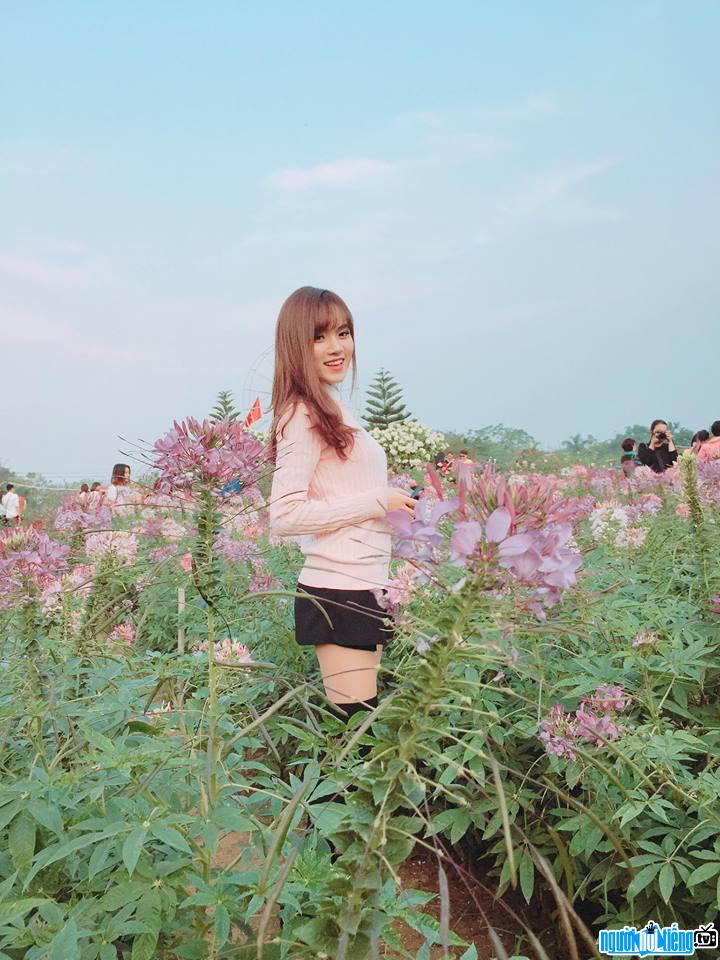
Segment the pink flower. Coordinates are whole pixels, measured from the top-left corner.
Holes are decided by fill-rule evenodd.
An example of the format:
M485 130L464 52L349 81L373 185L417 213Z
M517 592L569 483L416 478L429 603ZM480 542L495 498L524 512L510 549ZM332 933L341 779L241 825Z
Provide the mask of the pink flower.
M599 747L604 746L606 740L618 740L622 728L607 714L598 715L582 706L576 712L576 735L583 739L589 740Z
M100 498L96 497L92 499L86 497L81 500L77 495L73 494L65 498L55 514L54 519L55 529L69 533L73 533L79 530L107 528L111 525L112 515L110 509L101 502Z
M638 647L646 645L656 646L660 639L658 635L652 633L648 630L644 629L636 635L632 642L632 647Z
M214 642L214 659L219 662L252 662L252 658L249 650L246 645L234 640L227 636L221 641ZM193 655L198 656L208 651L208 641L203 641L193 647Z
M240 422L225 420L215 423L189 418L181 423L176 422L166 435L155 442L152 453L154 464L160 475L156 485L158 491L169 494L177 490L188 491L198 484L219 487L241 477L244 487L256 481L264 454L263 445L250 434Z
M675 509L675 513L677 517L684 519L688 519L690 515L690 510L688 505L681 502L677 502Z
M177 554L178 550L177 545L172 544L165 546L161 546L153 549L148 552L148 560L152 563L160 563Z
M180 561L181 568L186 572L190 572L192 569L192 553L189 551L181 556Z
M0 609L30 602L40 592L49 588L66 570L69 548L54 541L33 525L26 527L8 528L0 533Z
M712 613L720 615L720 592L714 597L712 598L710 602L713 606L711 611Z
M121 563L126 565L131 563L137 556L137 541L135 535L126 531L108 531L100 533L89 534L86 541L86 552L89 558L97 562L108 556L112 556Z
M599 710L605 713L623 711L631 704L632 700L619 685L604 685L600 684L596 689L594 693L588 697L583 697L582 702L593 709Z
M547 718L540 721L540 729L539 738L545 745L547 751L559 757L565 757L570 760L576 760L576 755L573 748L576 735L575 723L571 716L566 714L561 704L555 704L550 710Z
M130 645L134 644L135 634L135 630L132 621L127 620L114 628L109 635L108 640L111 642L118 642Z

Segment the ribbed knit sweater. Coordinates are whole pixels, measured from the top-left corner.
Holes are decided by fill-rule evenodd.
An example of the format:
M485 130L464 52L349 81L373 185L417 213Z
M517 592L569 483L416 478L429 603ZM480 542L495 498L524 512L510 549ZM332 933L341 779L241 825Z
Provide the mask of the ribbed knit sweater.
M280 537L301 537L305 563L299 577L300 585L340 589L366 590L387 585L391 542L389 525L385 519L387 507L387 463L384 451L340 401L336 391L330 391L347 425L358 428L353 449L344 462L312 427L307 406L301 401L281 419L278 425L276 469L273 478L269 510L271 532Z

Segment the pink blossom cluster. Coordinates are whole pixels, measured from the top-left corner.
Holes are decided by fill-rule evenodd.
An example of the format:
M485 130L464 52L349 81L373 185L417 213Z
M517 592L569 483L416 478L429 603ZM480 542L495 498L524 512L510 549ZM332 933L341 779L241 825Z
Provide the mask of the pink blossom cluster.
M660 637L655 633L653 633L649 630L646 629L641 631L633 637L632 645L635 647L642 647L649 646L653 647L660 642Z
M88 557L95 562L99 562L103 558L110 555L123 564L129 564L136 558L138 550L136 537L133 533L126 531L107 531L88 535L86 542L86 552Z
M222 530L215 541L215 548L218 555L233 563L251 562L257 558L259 553L259 549L258 545L254 539L250 537L239 539L232 536L230 532Z
M609 542L620 548L629 547L639 547L644 543L647 532L644 528L636 526L644 512L641 505L633 507L621 504L618 500L611 500L596 504L590 516L590 528L593 536L596 540Z
M109 642L117 642L132 645L135 639L135 629L132 621L128 619L122 623L113 628L108 637Z
M386 587L373 589L372 591L380 607L392 617L396 619L402 608L406 607L411 601L415 586L415 569L410 563L404 563L398 569L392 578L390 578Z
M112 515L110 509L105 505L100 497L80 497L74 493L64 499L54 516L54 529L67 533L73 533L82 530L107 528L111 525Z
M710 602L711 606L711 612L715 614L720 615L720 593L719 593L713 597Z
M74 567L60 578L52 578L43 588L40 595L43 606L43 614L50 617L59 611L63 592L79 596L86 596L90 594L92 587L92 580L94 573L92 565L81 564Z
M574 714L565 712L561 704L556 704L551 708L547 717L540 721L539 739L543 742L548 753L571 760L576 760L575 746L580 742L588 741L599 747L604 746L606 741L617 740L625 728L618 723L617 714L626 710L631 704L631 699L619 685L599 685L592 695L583 697L580 706Z
M58 543L33 525L27 527L8 528L0 533L0 610L15 605L28 603L38 594L55 582L66 571L69 548Z
M225 419L216 423L189 418L181 422L175 421L172 429L154 443L152 454L154 466L160 474L155 487L159 492L169 494L175 491L190 491L198 485L207 485L217 488L239 477L246 486L256 480L264 449L263 445L248 432L241 423Z
M140 531L141 535L149 539L157 539L178 540L185 536L187 532L184 526L171 517L163 517L153 516L147 519Z
M161 563L176 555L179 551L179 547L175 544L170 544L165 546L161 546L151 549L148 553L148 560L152 563Z
M252 658L249 650L247 646L229 637L225 637L223 640L214 642L214 659L219 662L252 662ZM203 641L193 646L193 654L197 656L207 652L208 648L208 641Z

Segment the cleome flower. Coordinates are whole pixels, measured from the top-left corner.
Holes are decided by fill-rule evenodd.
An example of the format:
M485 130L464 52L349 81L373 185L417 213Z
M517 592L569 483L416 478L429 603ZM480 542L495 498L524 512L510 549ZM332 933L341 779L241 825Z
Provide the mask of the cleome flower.
M159 492L168 494L178 491L191 491L198 483L219 487L241 477L245 485L255 480L264 451L262 443L256 439L237 421L222 420L214 423L189 418L181 422L175 421L172 429L155 442L152 451L153 466L160 474L155 486Z
M0 533L0 609L32 601L39 593L48 589L66 570L69 548L58 543L33 525L26 528L8 528Z

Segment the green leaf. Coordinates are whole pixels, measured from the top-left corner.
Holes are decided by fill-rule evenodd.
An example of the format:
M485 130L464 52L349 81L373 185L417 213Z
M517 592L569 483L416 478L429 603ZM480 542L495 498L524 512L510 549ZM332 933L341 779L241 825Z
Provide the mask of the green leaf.
M191 848L181 833L172 827L162 823L153 823L151 827L151 833L159 840L174 848L183 852L192 853Z
M156 954L156 950L158 939L158 933L141 933L134 938L131 954L131 960L151 960Z
M75 920L71 918L53 939L50 944L48 960L69 960L69 958L79 956L77 944L77 938L78 932Z
M532 896L534 885L534 866L530 857L527 853L522 856L519 866L520 887L527 903L530 903Z
M712 861L701 865L692 872L688 878L687 883L688 887L692 887L709 879L720 872L720 862L716 861Z
M146 838L147 830L146 826L140 825L133 829L124 841L122 849L122 858L129 875L131 877L134 870L143 847Z
M27 812L23 811L13 821L9 830L9 847L13 863L17 870L22 872L28 868L32 861L35 849L36 833L36 824Z
M214 921L214 925L216 940L215 948L218 949L222 948L229 938L230 928L230 919L229 914L225 906L221 904L216 907Z
M114 835L127 828L123 821L113 824L103 831L89 833L68 842L53 845L44 849L35 859L33 866L25 881L24 888L25 890L36 874L47 866L59 860L64 859L83 848Z
M665 863L660 871L659 880L659 887L661 895L665 903L668 904L675 884L675 876L673 868L669 863Z
M9 903L0 903L0 926L8 924L18 919L31 910L36 908L47 901L42 898L26 898Z
M129 903L139 899L148 889L148 884L141 881L125 881L109 889L100 900L100 904L103 909L112 914Z
M51 831L57 835L62 837L64 828L61 814L58 807L42 800L36 799L28 801L27 810L37 823Z
M112 845L112 840L102 842L96 846L91 855L88 868L88 879L94 878L104 867L109 855Z
M627 891L627 898L632 899L639 893L645 889L653 880L660 870L661 864L655 863L647 866L638 872L630 884Z

